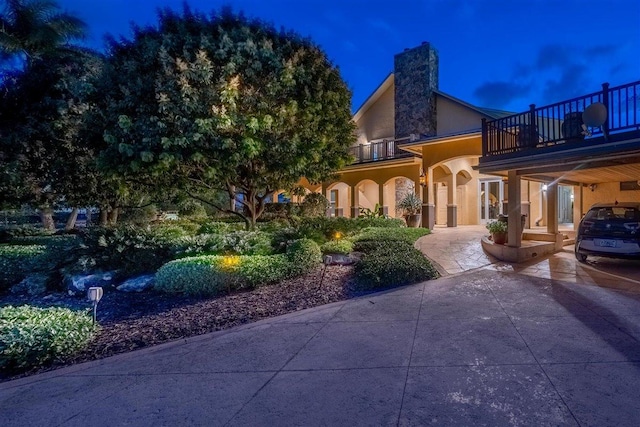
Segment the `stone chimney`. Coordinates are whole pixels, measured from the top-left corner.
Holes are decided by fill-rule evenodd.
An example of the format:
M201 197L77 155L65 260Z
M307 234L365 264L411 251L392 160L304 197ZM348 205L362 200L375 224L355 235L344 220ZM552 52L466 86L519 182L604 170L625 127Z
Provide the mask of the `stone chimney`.
M438 53L428 42L423 42L420 46L407 50L394 56L395 108L395 138L409 137L412 133L424 136L435 136L437 127L436 94L432 91L438 88Z

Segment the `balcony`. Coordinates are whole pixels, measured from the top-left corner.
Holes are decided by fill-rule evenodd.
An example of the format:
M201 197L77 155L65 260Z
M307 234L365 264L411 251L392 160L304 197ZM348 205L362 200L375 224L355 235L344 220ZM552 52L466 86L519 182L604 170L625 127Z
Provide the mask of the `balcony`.
M354 156L355 160L352 164L359 164L379 161L393 159L412 157L412 154L398 148L398 144L405 141L397 140L384 140L379 142L374 142L367 144L363 144L351 147L350 150L351 155Z
M531 106L529 111L490 121L483 120L482 133L482 156L479 169L488 171L492 169L516 168L520 165L536 162L540 164L545 158L566 157L571 152L579 152L583 155L597 156L600 152L612 153L638 150L638 143L640 136L640 81L611 88L605 82L601 91L542 107Z

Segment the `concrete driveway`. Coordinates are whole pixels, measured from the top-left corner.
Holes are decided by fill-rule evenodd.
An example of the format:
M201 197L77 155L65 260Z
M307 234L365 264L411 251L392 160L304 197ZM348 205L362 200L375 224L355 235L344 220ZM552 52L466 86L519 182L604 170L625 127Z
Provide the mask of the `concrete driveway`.
M18 380L0 385L0 409L3 426L170 425L267 425L537 425L639 425L640 401L640 293L529 275L490 266L453 276L275 318L220 333L206 335Z

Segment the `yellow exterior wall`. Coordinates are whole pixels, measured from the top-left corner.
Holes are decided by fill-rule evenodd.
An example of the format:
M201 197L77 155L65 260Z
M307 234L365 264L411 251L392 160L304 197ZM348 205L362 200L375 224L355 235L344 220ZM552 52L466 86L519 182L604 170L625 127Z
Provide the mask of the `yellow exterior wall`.
M614 203L615 201L622 202L640 202L640 190L624 191L620 191L620 184L617 182L611 182L607 183L598 183L593 193L588 186L583 189L584 200L583 209L585 214L589 207L596 203Z
M438 116L437 125L437 135L445 135L457 132L479 129L481 128L481 120L484 116L473 110L442 96L437 96L437 112Z
M358 130L358 143L363 143L369 141L386 138L394 138L395 132L395 116L394 93L394 86L390 85L376 101L356 122Z

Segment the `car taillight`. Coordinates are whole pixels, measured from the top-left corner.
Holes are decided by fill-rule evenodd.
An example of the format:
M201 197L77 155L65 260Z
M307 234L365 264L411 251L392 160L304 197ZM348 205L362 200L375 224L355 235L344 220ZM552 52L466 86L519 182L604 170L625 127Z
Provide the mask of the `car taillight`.
M582 224L583 227L589 229L594 225L594 222L592 221L583 221Z
M629 223L625 223L623 224L626 230L628 230L632 232L633 233L638 231L639 229L640 231L640 222L631 222Z

